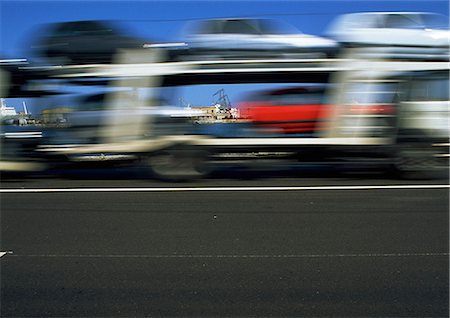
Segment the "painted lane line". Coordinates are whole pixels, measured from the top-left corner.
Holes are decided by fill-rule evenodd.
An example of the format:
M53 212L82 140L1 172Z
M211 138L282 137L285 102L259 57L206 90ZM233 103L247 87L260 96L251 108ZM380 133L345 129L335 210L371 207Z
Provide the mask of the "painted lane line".
M268 187L174 187L172 188L166 187L144 188L146 187L136 188L65 188L6 188L0 189L0 193L45 193L68 192L182 192L205 191L292 191L315 190L372 190L395 189L446 189L450 188L450 185L374 185L370 186L364 185L358 186L290 186Z
M272 255L268 254L264 255L252 254L241 255L233 254L220 254L216 255L212 254L158 254L154 255L146 254L111 254L107 255L99 254L22 254L24 255L16 254L12 254L11 257L50 258L147 258L151 259L172 258L188 259L197 258L348 258L387 257L422 257L449 256L450 253L369 253L367 254L276 254Z

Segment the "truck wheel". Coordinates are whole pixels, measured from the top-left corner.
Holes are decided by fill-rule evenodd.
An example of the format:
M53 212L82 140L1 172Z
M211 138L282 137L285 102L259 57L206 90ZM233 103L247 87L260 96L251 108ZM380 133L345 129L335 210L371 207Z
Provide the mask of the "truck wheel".
M187 181L200 178L206 176L210 171L208 164L208 153L205 151L187 148L175 148L171 149L163 150L153 154L148 155L146 162L150 168L152 175L158 179L166 181L175 181L179 182L183 181Z
M437 179L447 177L448 168L440 162L438 155L438 151L432 146L432 142L399 142L394 150L393 167L395 172L398 177L406 179Z

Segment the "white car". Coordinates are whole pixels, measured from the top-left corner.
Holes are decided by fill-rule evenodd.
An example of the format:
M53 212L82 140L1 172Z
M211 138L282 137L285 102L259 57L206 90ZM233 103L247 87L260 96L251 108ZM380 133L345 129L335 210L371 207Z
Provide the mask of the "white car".
M439 14L420 12L363 12L357 13L345 14L336 19L329 29L328 34L333 38L345 46L359 47L363 46L370 47L373 54L382 53L390 57L395 58L441 60L449 60L449 49L450 33L448 29L448 18Z
M197 54L213 55L221 57L238 57L242 58L261 57L323 58L333 56L338 49L338 45L335 41L328 39L311 35L303 34L293 27L278 20L249 18L228 18L226 19L214 19L198 21L191 23L187 28L188 35L186 39L191 52Z

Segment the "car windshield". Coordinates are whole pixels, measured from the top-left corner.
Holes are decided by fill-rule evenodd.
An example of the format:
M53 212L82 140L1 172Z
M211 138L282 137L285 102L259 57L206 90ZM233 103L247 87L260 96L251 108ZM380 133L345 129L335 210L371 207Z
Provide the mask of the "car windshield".
M111 27L105 24L95 21L81 21L75 22L64 23L56 29L55 34L57 36L69 36L85 34L94 35L110 34L114 33Z
M280 95L276 95L270 96L269 101L274 104L283 105L301 105L320 104L324 103L325 99L324 100L325 95L320 93L315 93L310 92L306 93L293 93Z
M80 111L96 111L105 110L105 94L95 94L97 95L92 95L81 99L77 108Z
M427 15L423 15L422 17L425 28L436 29L449 29L449 22L448 18L440 15L429 14Z
M406 15L394 14L386 17L384 27L389 28L417 29L423 29L427 28L432 29L448 29L448 22L443 16L431 14L410 14Z

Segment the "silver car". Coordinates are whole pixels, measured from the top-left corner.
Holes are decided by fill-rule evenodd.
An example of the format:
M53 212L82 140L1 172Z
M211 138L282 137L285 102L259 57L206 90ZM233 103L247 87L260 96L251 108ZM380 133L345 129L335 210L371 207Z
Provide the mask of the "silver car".
M190 52L199 55L204 55L222 58L230 57L237 58L322 58L334 56L338 49L338 45L335 41L328 39L311 35L303 34L290 25L271 19L239 18L229 18L227 19L214 19L198 21L192 23L187 27L188 33L186 41L188 44Z
M450 33L448 29L448 18L438 14L422 12L362 12L358 13L345 14L339 17L332 23L329 29L328 34L344 46L349 47L369 47L372 56L405 59L436 60L449 60L449 49Z

